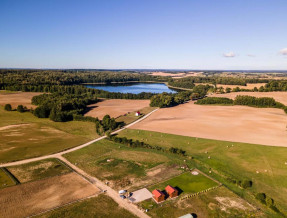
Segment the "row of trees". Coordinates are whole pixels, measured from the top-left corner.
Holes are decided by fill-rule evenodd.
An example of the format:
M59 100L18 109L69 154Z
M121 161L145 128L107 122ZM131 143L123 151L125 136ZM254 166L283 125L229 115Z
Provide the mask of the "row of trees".
M210 104L216 104L231 105L234 103L232 99L227 98L223 97L208 97L206 98L200 99L196 102L194 103L197 104L201 105Z
M27 107L26 107L22 105L18 105L16 109L16 111L20 112L21 113L26 112L24 111L28 111ZM5 104L4 109L4 110L8 111L12 111L13 109L11 105L12 104Z
M255 198L263 204L267 206L274 211L278 213L280 213L280 210L276 207L274 199L273 199L269 197L264 193L257 193L255 196Z
M266 97L259 97L259 98L251 96L246 96L239 95L233 100L228 98L218 97L208 97L197 101L196 104L202 104L200 105L208 104L212 104L231 105L243 105L255 107L266 108L276 108L283 109L287 114L287 107L283 104L279 102L275 101L275 99L274 98Z
M139 140L128 139L125 137L118 137L115 135L109 135L109 139L117 143L123 144L129 147L134 147L132 148L138 147L150 149L156 150L164 152L168 152L174 154L176 154L184 156L186 153L187 152L183 150L178 148L172 147L168 148L164 148L160 146L153 146L149 144L143 142L137 141Z
M192 91L185 91L179 92L175 94L171 94L165 93L155 95L151 97L150 106L153 107L158 107L162 108L175 106L183 103L190 100L194 100L199 98L203 98L207 93L210 88L210 86L208 85L198 85L200 86L196 86Z

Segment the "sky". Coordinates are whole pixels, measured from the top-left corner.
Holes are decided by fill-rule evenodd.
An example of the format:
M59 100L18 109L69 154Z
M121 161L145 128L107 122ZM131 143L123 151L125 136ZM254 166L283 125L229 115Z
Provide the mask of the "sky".
M206 70L287 70L287 0L138 0L24 0L0 0L0 68L49 68L114 69L183 69Z

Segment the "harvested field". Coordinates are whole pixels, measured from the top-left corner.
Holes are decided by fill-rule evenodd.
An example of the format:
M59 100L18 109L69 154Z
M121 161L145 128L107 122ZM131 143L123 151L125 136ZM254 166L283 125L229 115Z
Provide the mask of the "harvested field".
M26 106L28 108L35 108L36 106L31 104L31 100L34 96L42 94L43 93L35 92L7 92L3 91L5 92L0 92L0 105L11 104L12 106L12 108L14 108L21 104L24 106Z
M97 194L99 191L96 187L89 183L77 174L75 173L72 173L64 175L50 178L38 181L20 185L0 190L0 217L24 217L39 213L67 203L71 202Z
M287 116L282 109L264 108L255 108L244 106L218 106L196 105L192 102L175 107L162 109L157 111L143 121L132 126L132 129L140 129L187 136L221 140L228 141L240 142L287 147L287 134L286 130Z
M250 90L255 88L255 87L259 89L261 86L265 86L266 83L257 83L253 84L249 83L245 86L237 85L227 85L217 84L217 86L218 88L223 87L225 89L228 87L232 89L238 87L241 89L250 89Z
M23 183L37 180L62 174L70 173L72 170L59 160L57 159L47 159L45 160L33 162L26 164L9 167L7 168L9 171L11 173L17 178L19 182Z
M101 119L107 114L111 115L110 116L115 118L128 113L129 112L133 112L149 106L150 101L148 100L134 100L116 99L113 99L109 100L104 100L95 104L89 105L88 107L89 111L84 115L86 116L97 117Z
M287 92L230 92L232 93L220 94L215 94L211 96L214 97L225 97L233 99L238 95L245 95L257 97L271 97L275 99L277 101L286 105L287 105Z

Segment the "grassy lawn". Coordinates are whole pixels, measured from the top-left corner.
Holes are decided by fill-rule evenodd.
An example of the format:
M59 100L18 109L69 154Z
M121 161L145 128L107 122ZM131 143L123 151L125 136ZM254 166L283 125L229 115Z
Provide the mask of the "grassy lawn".
M118 206L118 204L112 199L106 195L102 194L101 195L66 206L57 209L37 217L45 218L49 218L68 217L66 218L75 217L90 217L107 218L105 217L116 218L121 217L128 218L132 218L136 217L128 211Z
M13 181L13 179L8 176L6 172L4 172L4 171L1 167L0 169L0 189L3 188L4 188L15 185L17 184Z
M15 111L9 112L3 110L3 107L0 107L0 139L1 137L0 146L0 163L9 162L44 155L58 152L84 143L90 140L98 137L95 127L93 123L76 121L68 122L64 123L54 122L48 119L40 119L28 112L23 113L19 113ZM9 126L14 125L16 126Z
M263 192L274 199L277 206L286 213L287 209L287 180L285 175L287 175L287 165L285 164L287 155L287 148L267 146L243 143L239 143L206 139L189 137L155 132L128 129L119 133L119 136L136 139L143 141L152 145L158 145L164 147L177 147L187 151L187 155L191 156L195 158L193 164L199 169L206 173L211 169L212 171L211 176L215 178L227 186L241 196L256 204L258 202L251 196L259 192ZM229 178L240 180L248 179L253 181L253 187L246 190L242 189L227 180Z
M139 110L141 114L140 116L135 116L135 114L137 111L132 112L124 116L124 115L121 116L116 119L117 122L123 122L127 124L129 124L133 122L147 114L156 109L156 107L146 107L144 108L140 110Z
M107 140L101 140L87 147L64 155L67 159L90 174L102 180L111 182L111 186L117 189L122 187L147 185L147 183L153 184L156 180L154 178L154 173L165 174L158 177L159 179L168 176L163 170L166 168L170 167L171 176L181 173L176 167L171 166L168 164L180 162L176 157L169 156L165 153L161 153L145 149L137 148L132 148Z
M29 182L46 178L71 172L73 171L67 166L63 163L57 159L47 159L45 160L33 162L26 164L9 167L7 168L11 174L13 174L18 180L18 181L22 183Z
M167 185L170 185L176 188L179 192L179 193L186 194L190 194L199 192L218 185L218 184L205 176L201 174L196 175L192 175L189 171L185 173L180 175L164 182L162 183L151 186L149 189L151 191L155 189L164 190Z
M152 217L177 217L182 216L189 213L198 215L196 217L264 217L263 213L257 210L251 206L245 201L237 196L233 193L224 187L220 187L210 191L188 199L182 201L177 198L173 200L168 200L161 204L156 204L152 199L138 203L141 208L149 210L147 214Z

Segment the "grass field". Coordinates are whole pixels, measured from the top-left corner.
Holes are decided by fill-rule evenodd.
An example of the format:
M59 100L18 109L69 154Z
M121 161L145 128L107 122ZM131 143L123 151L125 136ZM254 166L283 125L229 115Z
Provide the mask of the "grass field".
M226 185L238 194L246 198L256 204L256 200L251 196L259 192L263 192L274 199L277 206L286 213L287 209L287 180L285 175L287 175L287 158L287 148L266 146L242 143L238 143L197 138L146 131L128 129L123 131L119 134L121 137L125 136L129 138L137 139L153 145L157 145L165 147L177 147L186 150L188 155L195 158L193 164L199 169L207 173L211 169L212 173L210 175ZM249 179L253 181L253 187L246 190L240 188L229 181L228 178L239 180Z
M70 161L90 174L104 181L109 181L112 187L117 189L130 187L137 187L152 184L158 180L168 178L171 176L177 175L181 172L175 165L180 162L177 158L167 154L136 148L130 148L121 144L118 144L108 140L101 140L89 146L71 153L63 155ZM167 170L171 171L169 176L163 171Z
M29 182L42 179L49 177L55 176L72 172L72 170L67 166L63 163L57 159L47 159L45 160L33 162L26 164L9 167L7 169L22 183Z
M139 206L145 209L149 210L147 214L152 217L177 217L182 216L189 213L198 215L196 217L264 217L262 212L258 211L246 202L224 187L220 187L213 190L185 200L178 200L178 198L173 200L168 200L161 204L156 204L152 199L139 203Z
M3 188L5 188L11 186L16 185L16 184L12 178L8 176L6 172L4 172L4 171L1 167L0 170L0 189Z
M64 123L54 122L48 119L40 119L28 112L23 113L19 113L15 111L9 112L0 107L0 139L1 137L0 146L0 163L9 162L58 152L81 144L98 137L94 124L89 122L72 121Z
M112 199L106 195L102 194L101 195L66 206L63 207L52 211L37 217L46 218L54 218L63 217L61 218L68 217L66 218L75 217L94 217L103 218L107 217L116 218L120 217L127 218L134 218L135 216L128 211L118 206L118 204Z
M186 172L169 180L163 182L152 186L148 188L151 191L155 189L164 190L167 185L170 185L174 187L178 190L180 194L191 194L195 193L217 186L218 184L212 180L201 174L196 175L192 175L190 172Z
M125 115L125 116L123 115L117 118L116 121L119 122L124 122L125 124L129 124L135 121L145 115L156 109L156 107L146 107L144 108L140 110L139 110L141 114L140 116L135 116L135 113L138 111L135 111Z

